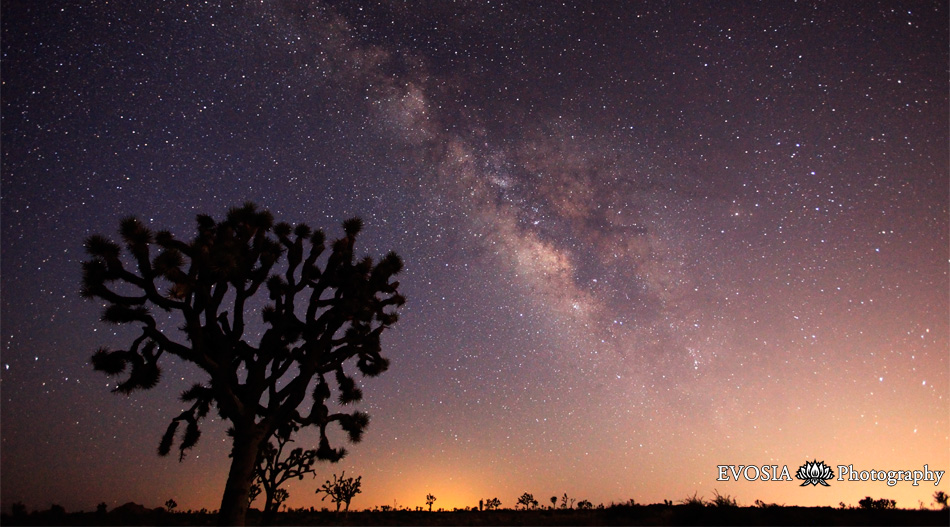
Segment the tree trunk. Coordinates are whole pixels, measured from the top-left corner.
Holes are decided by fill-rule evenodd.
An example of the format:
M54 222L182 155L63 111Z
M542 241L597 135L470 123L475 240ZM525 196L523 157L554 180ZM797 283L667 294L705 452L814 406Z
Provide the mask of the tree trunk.
M276 514L279 504L273 503L272 495L268 494L266 500L262 515L262 518L260 524L262 526L267 526L271 525Z
M232 461L220 508L218 519L218 525L228 525L241 526L245 525L246 514L249 505L248 500L258 454L262 439L258 433L253 429L235 432L232 451Z

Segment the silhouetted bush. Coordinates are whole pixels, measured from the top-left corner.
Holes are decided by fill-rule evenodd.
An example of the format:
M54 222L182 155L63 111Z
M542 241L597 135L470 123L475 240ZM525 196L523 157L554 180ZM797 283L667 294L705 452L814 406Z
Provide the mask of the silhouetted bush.
M868 496L858 502L860 507L864 509L872 509L879 510L892 509L896 508L896 501L892 499L884 499L884 498L875 500Z

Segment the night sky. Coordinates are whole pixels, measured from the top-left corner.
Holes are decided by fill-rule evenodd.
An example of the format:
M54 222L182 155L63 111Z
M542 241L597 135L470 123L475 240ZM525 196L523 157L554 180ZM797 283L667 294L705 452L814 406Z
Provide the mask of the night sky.
M607 504L730 494L745 506L757 499L791 505L853 505L869 494L913 509L950 485L831 482L828 488L789 482L717 482L717 464L787 465L792 473L808 459L869 469L950 469L950 309L948 305L948 10L946 2L706 2L302 1L236 3L7 1L2 18L2 507L21 500L30 509L88 510L133 501L155 508L173 497L182 509L218 508L229 464L224 422L206 422L203 437L184 460L155 455L164 427L185 408L177 394L204 377L193 365L166 361L160 387L126 397L109 393L115 381L92 369L88 359L96 348L126 346L137 330L99 323L101 303L79 298L83 240L95 232L117 238L118 219L134 214L151 226L190 240L199 212L221 219L229 208L249 200L271 210L279 221L306 222L337 238L342 220L359 215L366 221L357 252L380 257L392 248L404 258L402 319L382 337L390 371L362 382L371 425L347 458L289 486L291 507L328 506L313 491L335 472L362 476L363 491L352 507L421 506L430 492L446 510L497 496L509 508L524 491L545 504L555 494ZM310 432L297 445L315 446Z

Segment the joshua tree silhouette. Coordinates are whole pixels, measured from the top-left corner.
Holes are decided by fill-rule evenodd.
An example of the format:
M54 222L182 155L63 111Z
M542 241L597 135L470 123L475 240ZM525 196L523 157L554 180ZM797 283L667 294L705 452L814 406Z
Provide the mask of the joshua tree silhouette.
M948 509L948 495L943 491L936 491L933 497L936 503L940 505L944 509Z
M124 394L157 386L160 376L159 361L166 352L200 367L209 377L181 395L191 406L172 420L158 447L161 455L170 453L179 424L186 424L179 446L180 458L200 439L199 423L213 406L231 423L232 459L218 518L221 524L243 525L259 450L282 425L313 426L320 428L319 460L337 461L346 454L343 448L331 448L326 432L328 424L338 422L353 443L360 440L369 418L365 413L330 413L327 401L332 394L327 376L335 378L341 405L361 400L362 391L344 371L344 364L353 357L362 374L373 377L388 369L388 360L381 356L380 334L398 320L394 309L405 302L392 278L401 270L402 260L392 251L375 264L370 258L354 261L354 243L363 223L358 218L343 222L344 236L334 242L321 270L318 260L325 250L324 234L304 224L275 223L271 214L250 203L231 210L221 223L204 214L197 217L197 236L190 242L179 241L168 231L153 233L134 217L121 221L120 232L135 268L131 270L118 244L96 234L84 244L92 259L83 263L82 297L103 299L107 304L102 317L105 322L139 324L142 332L126 350L99 349L92 357L93 368L114 376L128 370L128 375L113 391ZM254 299L263 284L270 302L259 311L265 328L256 345L248 341L245 317L259 308ZM179 317L180 331L164 327L161 321ZM150 306L172 315L152 316ZM277 266L286 254L286 265ZM311 393L312 405L304 403Z
M517 499L517 504L521 505L527 510L533 503L537 503L532 494L526 492Z
M432 506L436 500L437 498L433 495L431 493L426 495L426 502L429 508L430 513L432 509Z
M328 479L322 487L316 490L316 493L322 493L327 494L320 500L322 501L329 497L336 503L336 512L339 512L341 504L345 504L345 508L344 512L348 512L349 505L352 499L356 494L361 493L361 476L355 478L344 478L345 471L340 474L339 479L334 473L332 482Z
M284 451L287 443L293 442L291 435L299 430L299 426L294 423L288 423L275 433L276 446L271 442L264 443L259 453L255 474L254 485L258 486L257 492L251 492L256 495L263 489L265 496L265 504L260 525L269 525L273 520L280 506L289 496L289 492L279 487L286 481L293 478L302 479L307 474L316 474L313 467L318 458L317 451L312 449L294 448L284 457Z
M564 509L569 509L567 508L573 509L573 505L575 500L576 499L570 498L570 500L566 492L563 496L562 499L561 508Z

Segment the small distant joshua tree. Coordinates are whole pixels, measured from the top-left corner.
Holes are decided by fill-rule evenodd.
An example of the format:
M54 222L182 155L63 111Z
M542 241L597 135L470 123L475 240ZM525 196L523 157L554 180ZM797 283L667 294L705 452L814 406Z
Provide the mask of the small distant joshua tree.
M554 509L557 503L558 498L556 496L552 496L550 499L551 505L552 503L551 508Z
M261 487L258 483L254 483L249 487L248 500L248 507L249 509L252 502L256 499L256 497L260 495L261 491Z
M282 488L275 488L268 494L260 523L260 525L265 526L270 525L281 506L289 497L289 492ZM261 486L259 482L255 482L250 488L249 499L249 504L253 502L256 497L261 494Z
M493 510L498 509L501 505L501 501L497 497L485 500L485 508L488 510Z
M574 498L569 498L566 492L562 497L561 509L572 509L574 504L575 500Z
M426 495L426 503L429 508L430 513L432 509L432 506L436 500L437 498L433 495L431 493Z
M593 508L593 506L591 502L587 500L583 500L579 502L578 501L577 507L581 510L588 510Z
M349 505L352 499L356 494L361 493L361 476L355 478L344 478L345 471L341 473L339 478L334 474L332 483L328 479L315 493L323 493L327 494L320 500L322 501L329 497L336 503L336 511L338 514L341 504L345 504L344 512L348 512Z
M948 505L948 494L941 490L936 492L933 497L936 503L940 505L942 509L946 510L946 509L950 508L950 505Z
M299 426L291 423L280 428L275 435L276 444L269 442L262 447L258 456L258 462L255 472L255 480L251 493L255 498L263 488L265 496L265 504L261 521L261 525L270 525L281 505L289 496L289 492L280 487L286 481L293 478L302 480L305 474L315 474L314 465L319 457L317 451L312 449L295 448L285 455L285 448L289 442L293 442L291 435L299 430ZM357 415L365 415L357 411Z
M165 502L166 509L170 512L174 512L175 508L177 508L177 501L176 503L174 499L170 499Z
M523 506L526 511L533 503L537 503L532 494L525 492L522 496L518 498L517 504Z

